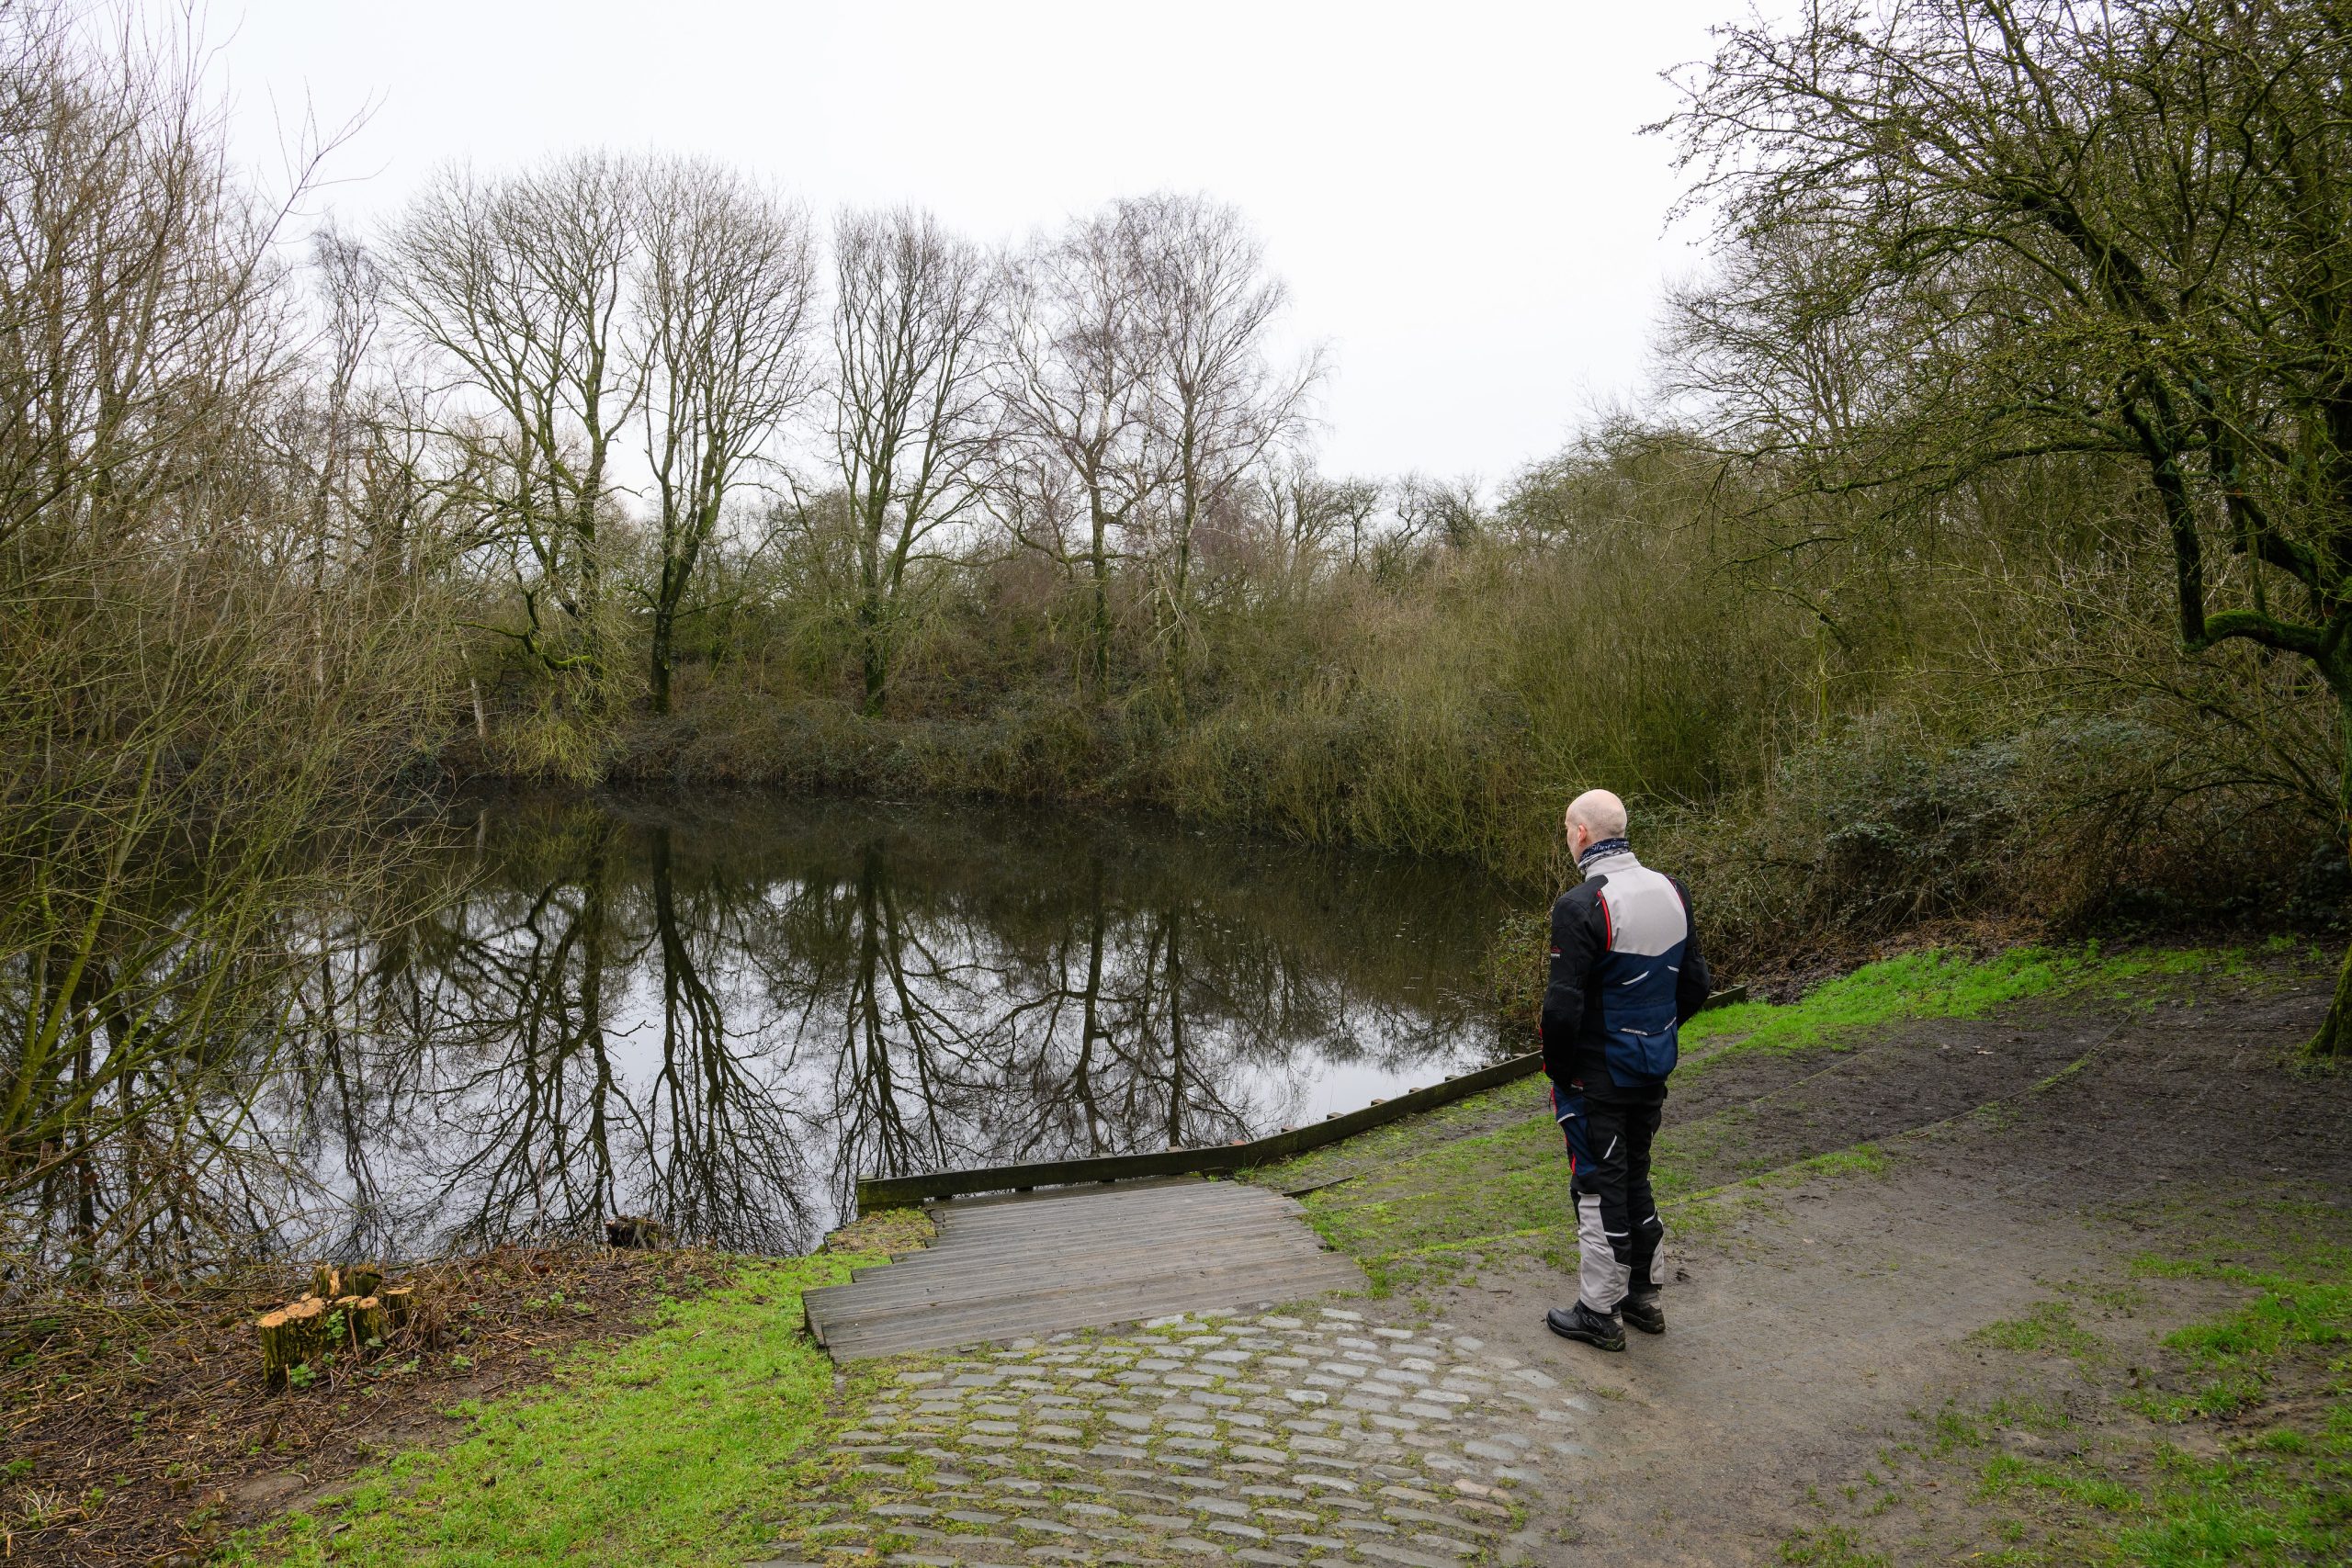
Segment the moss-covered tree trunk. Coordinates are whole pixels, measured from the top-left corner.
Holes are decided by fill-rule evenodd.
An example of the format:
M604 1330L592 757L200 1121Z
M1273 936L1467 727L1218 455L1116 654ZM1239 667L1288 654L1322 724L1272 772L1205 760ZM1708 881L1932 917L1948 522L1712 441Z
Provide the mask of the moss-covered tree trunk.
M2308 1050L2314 1056L2340 1059L2352 1055L2352 945L2348 945L2339 970L2330 1009L2317 1034L2309 1042ZM2325 670L2331 688L2337 693L2344 753L2339 782L2337 832L2337 844L2352 856L2352 703L2346 703L2340 682L2343 672Z

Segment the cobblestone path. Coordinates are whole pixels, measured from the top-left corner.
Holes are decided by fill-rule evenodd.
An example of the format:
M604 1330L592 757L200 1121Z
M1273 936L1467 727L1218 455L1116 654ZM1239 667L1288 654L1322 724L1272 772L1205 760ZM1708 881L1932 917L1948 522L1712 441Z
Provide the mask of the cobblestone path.
M939 1565L1238 1562L1444 1568L1524 1559L1513 1540L1549 1465L1586 1454L1594 1401L1442 1324L1391 1327L1343 1310L1303 1308L1294 1315L1195 1314L1155 1321L1125 1334L1074 1333L956 1358L904 1358L885 1366L887 1384L858 1427L843 1435L822 1485L797 1498L773 1562Z

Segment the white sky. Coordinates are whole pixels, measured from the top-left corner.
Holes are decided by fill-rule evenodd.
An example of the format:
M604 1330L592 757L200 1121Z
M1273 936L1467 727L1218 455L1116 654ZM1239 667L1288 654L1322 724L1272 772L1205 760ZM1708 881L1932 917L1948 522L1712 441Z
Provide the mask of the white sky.
M844 204L920 203L982 239L1009 240L1116 195L1164 188L1204 190L1246 210L1293 291L1292 334L1329 344L1335 371L1322 400L1324 463L1330 472L1477 474L1490 483L1559 446L1596 406L1638 392L1662 285L1698 265L1688 235L1663 232L1676 183L1666 141L1635 134L1673 102L1658 73L1707 52L1706 27L1741 12L1747 0L1647 0L1643 4L1309 5L1288 0L963 4L552 0L217 0L211 18L247 158L274 166L278 119L340 120L373 103L373 117L332 167L346 180L326 194L335 212L365 230L440 162L463 157L490 168L584 144L718 154L776 179L822 215Z

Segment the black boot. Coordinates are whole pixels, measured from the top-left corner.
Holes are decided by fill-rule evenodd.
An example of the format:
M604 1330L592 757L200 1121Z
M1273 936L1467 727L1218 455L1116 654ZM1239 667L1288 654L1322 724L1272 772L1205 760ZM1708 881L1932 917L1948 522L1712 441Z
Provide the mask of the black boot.
M1624 1323L1634 1328L1652 1335L1664 1334L1666 1323L1657 1287L1651 1286L1631 1291L1622 1303L1619 1310Z
M1594 1312L1579 1299L1572 1309L1549 1309L1546 1319L1548 1327L1557 1335L1591 1345L1605 1351L1623 1352L1626 1347L1623 1325L1614 1314Z

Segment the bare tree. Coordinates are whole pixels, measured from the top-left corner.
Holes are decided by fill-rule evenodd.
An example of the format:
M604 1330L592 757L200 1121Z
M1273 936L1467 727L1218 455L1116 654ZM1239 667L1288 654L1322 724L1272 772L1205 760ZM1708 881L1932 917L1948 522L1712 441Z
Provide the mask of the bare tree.
M930 213L904 209L842 215L836 229L834 444L858 552L857 620L865 713L881 712L902 617L909 567L929 537L959 515L975 496L991 433L1000 277L996 264L976 245L944 230Z
M1159 194L1118 203L1120 229L1131 245L1141 321L1140 341L1151 369L1148 383L1154 439L1161 445L1170 481L1164 519L1167 552L1159 596L1174 690L1180 705L1183 698L1192 617L1195 538L1204 515L1224 503L1263 454L1302 428L1308 396L1323 372L1319 353L1279 374L1268 361L1266 342L1288 298L1284 285L1266 273L1263 248L1238 209L1196 195Z
M1022 468L1038 477L1032 494L1052 511L1052 498L1064 483L1074 487L1085 508L1083 556L1091 591L1087 678L1098 693L1107 682L1112 629L1110 590L1113 529L1123 532L1161 480L1165 446L1153 442L1149 392L1156 367L1141 310L1138 245L1130 210L1116 206L1071 222L1057 241L1034 246L1013 267L1006 393L1008 434L1027 450ZM1054 547L1063 548L1057 526Z
M728 502L759 463L773 457L779 428L812 390L808 333L813 307L814 255L808 223L801 211L729 170L681 159L650 164L642 171L641 251L636 268L635 329L644 389L643 412L656 513L657 577L650 592L650 673L652 708L669 710L675 630L704 550L719 527Z
M1307 455L1294 452L1264 465L1257 471L1254 502L1262 513L1275 558L1288 579L1295 584L1309 580L1336 540L1344 537L1351 565L1361 558L1366 535L1379 508L1385 487L1374 480L1333 479L1321 474Z
M286 997L332 933L315 915L331 888L357 899L388 854L373 842L384 789L435 699L438 671L405 635L413 605L384 602L318 554L318 489L280 437L309 423L295 394L303 363L299 306L283 263L285 215L309 186L306 164L277 202L244 183L229 154L228 108L205 82L209 51L187 27L33 3L0 7L0 1266L19 1280L63 1262L89 1274L189 1261L247 1237L280 1170L255 1132L255 1105L297 1044Z
M598 535L612 504L614 450L639 405L642 390L622 333L639 207L628 164L607 154L581 152L523 174L487 181L460 167L445 170L424 189L388 234L391 299L416 333L447 359L460 389L472 394L444 430L475 459L463 467L469 501L498 533L521 544L534 570L515 570L526 623L519 639L550 669L577 669L597 682L608 670L603 617L605 549ZM566 618L566 647L550 643L539 610L541 595L552 595Z
M1405 475L1393 488L1393 502L1399 534L1405 540L1454 549L1464 549L1478 540L1487 525L1478 480L1470 475L1439 479L1417 472Z

